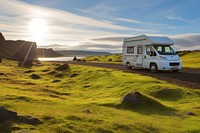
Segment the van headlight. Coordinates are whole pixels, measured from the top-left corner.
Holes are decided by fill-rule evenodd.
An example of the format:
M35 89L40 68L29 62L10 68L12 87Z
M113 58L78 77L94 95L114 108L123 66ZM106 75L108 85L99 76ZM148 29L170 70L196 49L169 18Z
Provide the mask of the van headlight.
M162 60L167 60L167 58L163 56L159 56L159 59Z

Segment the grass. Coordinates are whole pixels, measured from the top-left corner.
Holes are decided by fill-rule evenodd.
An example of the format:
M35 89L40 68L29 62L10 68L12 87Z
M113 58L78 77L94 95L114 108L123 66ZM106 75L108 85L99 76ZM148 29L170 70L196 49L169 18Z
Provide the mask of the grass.
M16 67L17 63L5 60L0 65L0 71L5 74L0 76L0 106L6 107L8 109L16 112L20 115L29 115L38 118L44 123L40 125L32 125L24 124L13 121L8 121L5 123L0 123L0 132L10 132L10 130L15 133L23 132L36 133L44 132L53 133L80 132L105 132L109 133L116 132L139 132L155 133L160 132L200 132L200 104L200 91L177 86L149 77L115 70L84 66L70 65L70 69L63 72L56 71L55 69L58 64L48 63L42 63L42 66L35 66L31 69L36 72L28 73L23 73L28 70L25 68ZM154 101L148 104L152 106L144 106L134 109L129 109L119 105L122 99L128 92L138 91ZM42 79L34 80L29 77L33 73L41 76ZM198 116L188 116L186 112L193 112ZM65 74L61 78L54 76L59 73ZM62 80L59 82L53 83L51 82L56 79ZM92 113L85 113L85 110L90 110Z
M194 52L193 52L183 55L181 58L181 59L183 63L183 67L189 68L193 68L200 69L200 57L199 59L200 55L200 52L198 51Z
M93 62L108 63L116 63L121 64L122 60L122 54L114 54L110 55L98 56L90 56L83 58L82 59L82 60L86 60L88 62Z
M181 57L181 60L184 68L189 68L200 69L200 52L198 51L191 51L187 53L186 52L182 52L178 53ZM106 63L114 63L121 64L122 62L122 54L112 54L114 55L98 56L90 56L82 59L87 61L89 62L93 62Z

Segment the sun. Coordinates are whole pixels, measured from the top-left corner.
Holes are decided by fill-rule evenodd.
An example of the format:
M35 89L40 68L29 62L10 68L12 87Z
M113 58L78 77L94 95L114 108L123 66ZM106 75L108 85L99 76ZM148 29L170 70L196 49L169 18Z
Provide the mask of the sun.
M38 43L42 43L43 42L47 39L46 36L48 30L48 26L44 19L40 18L34 18L29 22L28 27L29 31L32 41L34 41Z

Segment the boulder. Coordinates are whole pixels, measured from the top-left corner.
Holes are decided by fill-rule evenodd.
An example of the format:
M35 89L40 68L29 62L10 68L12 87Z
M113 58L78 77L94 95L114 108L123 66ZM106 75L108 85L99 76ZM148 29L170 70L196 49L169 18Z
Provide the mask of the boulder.
M1 32L0 33L0 44L5 42L5 39Z
M70 75L71 79L73 77L75 77L79 74L74 73Z
M137 92L129 93L126 95L125 96L122 101L122 104L128 106L133 107L133 108L137 107L142 104L142 99L143 95L139 92L135 91Z
M23 73L29 73L36 72L34 70L27 70Z
M26 124L37 125L42 123L38 118L34 118L30 116L19 116L19 121Z
M188 112L187 115L194 116L196 116L196 114L192 112Z
M41 77L40 76L36 74L32 74L30 77L33 79L40 79Z
M122 105L125 107L130 109L143 108L156 111L157 110L167 110L165 111L171 110L171 109L165 106L159 102L152 98L148 96L144 95L141 93L137 91L135 92L129 93L126 95L125 96L122 101Z
M87 109L85 110L82 111L82 112L87 114L91 114L93 112L91 110Z
M69 64L65 63L64 64L57 67L56 70L60 71L64 71L69 69L70 68Z
M64 76L64 74L57 73L56 75L55 73L55 77L56 77L60 78Z
M82 60L81 59L77 59L77 62L81 62Z
M60 80L56 79L58 80L53 80L52 83L56 83L62 81Z
M112 61L111 57L109 60L108 58L108 62L111 62Z
M14 120L18 118L17 115L17 113L6 109L4 107L0 107L0 121L10 120Z
M0 75L6 75L4 73L0 72Z
M32 67L33 65L33 61L31 60L28 60L24 61L20 61L18 64L19 67Z
M73 61L77 61L77 57L75 57L74 56Z

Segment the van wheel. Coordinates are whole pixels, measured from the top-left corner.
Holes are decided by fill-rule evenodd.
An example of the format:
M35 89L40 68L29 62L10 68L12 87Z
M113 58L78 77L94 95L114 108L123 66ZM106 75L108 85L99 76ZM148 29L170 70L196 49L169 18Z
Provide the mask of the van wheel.
M150 67L150 71L154 73L158 72L158 69L156 64L151 64Z
M130 63L128 62L127 61L126 66L128 69L131 69Z

